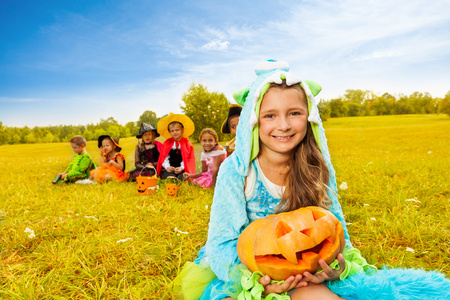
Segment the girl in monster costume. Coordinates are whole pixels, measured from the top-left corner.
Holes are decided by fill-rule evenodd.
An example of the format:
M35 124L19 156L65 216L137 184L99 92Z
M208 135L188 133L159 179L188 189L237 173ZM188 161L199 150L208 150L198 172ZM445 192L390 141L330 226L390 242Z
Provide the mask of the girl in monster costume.
M320 299L339 299L338 295L347 299L448 299L450 295L450 281L440 273L408 269L377 270L363 259L358 250L352 247L337 195L335 172L331 163L323 127L314 97L322 89L316 83L299 79L289 71L287 62L268 61L256 66L257 80L248 88L243 89L234 95L237 102L244 105L237 130L236 151L221 165L216 186L209 225L208 240L194 263L187 263L173 284L180 289L185 299L222 299L228 297L240 299L261 299L265 294L267 299L298 299L313 297ZM278 212L287 211L310 205L326 207L339 219L344 228L346 248L330 266L321 261L322 272L301 274L290 277L281 283L271 282L270 278L249 271L241 264L237 254L236 246L239 235L252 221Z

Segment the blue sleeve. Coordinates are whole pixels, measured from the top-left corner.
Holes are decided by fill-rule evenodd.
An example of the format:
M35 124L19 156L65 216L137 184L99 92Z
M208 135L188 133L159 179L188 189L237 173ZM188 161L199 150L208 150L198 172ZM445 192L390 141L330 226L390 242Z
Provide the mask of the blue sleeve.
M237 253L236 247L238 238L243 229L248 226L249 222L246 211L246 201L244 195L244 190L245 178L237 173L231 159L227 158L222 164L219 170L217 182L215 189L209 224L208 239L206 245L206 252L208 261L213 271L219 279L225 282L238 280L240 278L230 278L230 272L233 265L240 263Z

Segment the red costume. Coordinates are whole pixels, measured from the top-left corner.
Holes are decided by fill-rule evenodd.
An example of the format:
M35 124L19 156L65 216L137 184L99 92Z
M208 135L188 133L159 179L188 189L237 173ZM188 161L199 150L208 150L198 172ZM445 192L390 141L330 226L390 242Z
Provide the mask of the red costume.
M195 158L195 154L193 146L187 138L183 137L178 143L180 143L180 147L182 158L184 165L184 172L192 174L196 172ZM173 138L168 138L163 144L162 150L161 150L157 166L157 172L158 176L161 176L162 165L167 156L172 148L175 141Z

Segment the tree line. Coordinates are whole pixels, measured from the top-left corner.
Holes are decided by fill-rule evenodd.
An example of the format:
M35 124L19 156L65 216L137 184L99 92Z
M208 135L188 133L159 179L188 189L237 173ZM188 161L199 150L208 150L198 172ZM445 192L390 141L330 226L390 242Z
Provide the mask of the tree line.
M329 100L322 100L319 104L319 111L324 122L327 118L344 117L406 114L428 114L441 113L450 115L450 91L442 98L434 98L428 93L422 93L416 92L408 96L402 95L396 97L387 93L380 96L370 91L364 90L349 90L341 97ZM123 138L138 135L140 124L144 122L156 128L158 120L164 116L158 117L154 111L146 110L136 122L129 122L124 125L119 124L113 117L102 119L97 124L77 125L64 125L29 128L30 127L12 127L4 126L0 121L0 145L10 144L64 142L69 140L73 135L82 135L88 140L95 140L101 135L107 134L111 136ZM221 126L227 116L230 103L223 93L209 92L206 86L194 82L182 97L180 107L183 113L190 117L195 123L195 131L191 139L197 141L199 132L204 128L209 127L215 129L221 140L231 139L231 135L225 135L220 132Z
M121 138L135 136L138 134L141 123L146 123L152 125L155 129L159 120L165 116L157 117L155 112L147 109L139 118L136 122L129 122L124 125L119 124L113 117L102 119L97 124L77 125L65 125L38 127L11 127L5 126L0 120L0 145L30 143L40 143L67 142L75 135L82 135L88 140L95 140L101 135L108 135ZM193 83L182 98L184 105L180 105L182 112L188 116L194 121L195 129L192 139L197 141L198 135L203 128L210 127L214 129L218 132L220 139L232 139L227 135L221 134L220 131L221 126L227 115L229 103L224 94L215 92L209 92L205 85Z
M434 98L428 93L415 92L409 96L401 95L396 97L386 92L380 96L370 91L357 89L358 90L347 90L343 96L329 100L322 100L319 104L319 111L323 121L330 117L334 118L339 117L367 116L386 115L417 114L432 114L441 113L450 115L450 91L446 94L444 98Z
M95 140L101 135L108 135L116 137L127 137L137 135L139 130L139 125L143 122L151 124L155 126L158 120L155 113L151 111L145 111L140 117L137 122L129 122L124 125L119 124L112 116L106 119L101 119L99 123L95 124L79 125L64 125L40 127L12 127L4 126L0 121L0 145L10 144L33 143L41 143L64 142L68 141L75 135L82 135L88 140Z

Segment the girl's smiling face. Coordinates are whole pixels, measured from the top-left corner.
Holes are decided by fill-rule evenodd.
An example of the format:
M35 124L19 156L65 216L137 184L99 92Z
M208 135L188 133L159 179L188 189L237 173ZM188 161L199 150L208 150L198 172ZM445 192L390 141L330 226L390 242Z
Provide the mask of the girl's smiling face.
M209 133L205 132L202 136L200 142L205 152L209 152L213 150L217 142L214 136Z
M142 139L144 142L144 143L148 144L152 142L153 142L154 138L155 138L155 134L154 131L149 131L142 134Z
M104 138L102 142L102 152L106 154L110 154L115 148L115 146L111 140L107 138Z
M295 148L305 137L307 130L307 125L308 111L305 97L300 90L293 88L283 89L276 87L271 87L265 94L260 107L259 122L260 154L264 155L268 154L271 155L275 154L292 155Z

